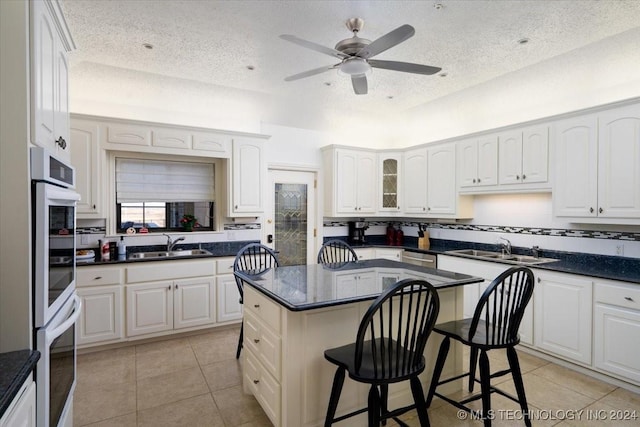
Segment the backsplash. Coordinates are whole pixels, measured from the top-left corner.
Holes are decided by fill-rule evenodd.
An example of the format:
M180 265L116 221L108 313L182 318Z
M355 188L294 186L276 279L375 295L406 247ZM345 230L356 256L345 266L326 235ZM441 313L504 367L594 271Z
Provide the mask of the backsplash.
M388 220L386 221L366 221L370 227L377 226L386 226L390 223L398 224L403 227L417 227L422 224L423 228L434 229L458 230L473 231L480 231L498 233L508 233L547 236L569 237L603 239L609 239L631 241L636 241L640 242L640 233L628 232L566 229L531 227L501 226L489 225L449 224L408 221L400 221ZM323 221L323 227L346 227L349 221Z

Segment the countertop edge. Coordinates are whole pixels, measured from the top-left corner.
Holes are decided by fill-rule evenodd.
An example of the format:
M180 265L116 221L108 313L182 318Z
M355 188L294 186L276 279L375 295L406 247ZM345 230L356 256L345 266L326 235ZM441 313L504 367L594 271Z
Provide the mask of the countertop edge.
M14 358L20 356L16 353L25 353L31 351L26 358L17 369L2 370L2 376L10 377L11 371L15 372L10 380L8 385L5 390L0 390L0 417L2 417L11 404L13 400L24 383L35 368L37 363L40 358L40 352L35 350L20 350L20 351L6 353L0 354L0 360L4 361L5 358L12 357Z

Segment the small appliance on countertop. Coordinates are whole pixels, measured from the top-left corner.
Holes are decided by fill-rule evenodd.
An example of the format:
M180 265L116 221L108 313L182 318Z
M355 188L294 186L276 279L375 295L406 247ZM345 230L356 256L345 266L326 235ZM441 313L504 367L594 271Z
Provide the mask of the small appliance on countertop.
M365 229L369 228L367 223L363 220L357 221L348 221L348 243L352 245L362 245L366 243L365 238Z

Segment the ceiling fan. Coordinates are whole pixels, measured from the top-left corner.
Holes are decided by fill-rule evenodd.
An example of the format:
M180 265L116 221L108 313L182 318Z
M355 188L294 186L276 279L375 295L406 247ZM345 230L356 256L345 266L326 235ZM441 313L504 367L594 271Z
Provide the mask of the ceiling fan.
M287 34L279 36L280 38L299 45L331 56L340 59L339 63L310 70L286 77L284 81L292 81L322 73L330 70L337 69L350 76L355 93L359 95L367 94L368 88L366 73L373 68L377 68L419 74L431 75L439 72L442 68L412 63L371 59L373 57L391 48L412 37L415 33L415 29L410 25L403 25L373 41L358 37L358 33L364 25L364 21L359 18L352 18L346 21L347 28L353 32L353 37L339 41L333 49Z

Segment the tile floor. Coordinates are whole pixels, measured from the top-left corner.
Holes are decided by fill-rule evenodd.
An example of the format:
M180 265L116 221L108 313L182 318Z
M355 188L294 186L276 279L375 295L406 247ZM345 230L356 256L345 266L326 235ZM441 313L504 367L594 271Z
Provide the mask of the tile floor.
M241 386L240 364L234 359L239 327L192 336L79 355L77 363L78 373L74 404L74 426L172 426L260 426L271 427L270 422L254 398L243 394ZM595 420L596 415L607 415L621 411L634 411L640 417L640 395L616 387L591 378L525 353L519 352L522 371L530 409L542 419L533 419L533 426L640 426L640 418L635 421ZM482 426L482 422L458 418L456 408L436 399L429 410L431 425L435 427ZM491 400L496 411L495 426L523 426L524 422L515 419L517 404L494 393ZM502 352L491 351L490 356L492 370L508 366ZM549 419L566 411L584 411L579 419ZM516 394L509 375L496 380L505 390ZM419 426L415 412L411 412L402 417L410 425ZM348 420L337 425L349 426Z

